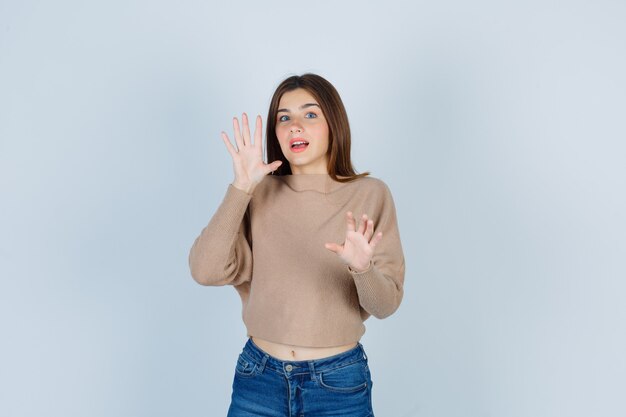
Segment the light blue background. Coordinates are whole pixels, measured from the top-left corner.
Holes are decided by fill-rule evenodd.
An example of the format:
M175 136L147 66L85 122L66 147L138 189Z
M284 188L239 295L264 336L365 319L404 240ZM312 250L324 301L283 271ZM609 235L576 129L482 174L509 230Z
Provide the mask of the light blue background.
M358 171L368 171L388 184L395 198L407 264L404 301L398 311L386 320L370 318L363 338L374 380L373 399L376 417L499 417L624 416L626 380L626 259L625 77L626 4L621 1L542 1L336 2L78 1L1 1L0 8L0 415L10 417L221 416L229 404L235 361L245 341L240 299L232 287L201 287L192 280L186 263L189 248L220 202L233 175L231 159L218 132L225 130L232 136L232 116L266 114L272 92L284 77L312 70L336 85L348 110L353 134L353 160Z

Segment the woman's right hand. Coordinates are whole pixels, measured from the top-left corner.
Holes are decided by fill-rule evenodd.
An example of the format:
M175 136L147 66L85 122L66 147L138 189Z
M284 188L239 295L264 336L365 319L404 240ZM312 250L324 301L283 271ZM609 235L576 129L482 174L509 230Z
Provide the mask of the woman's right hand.
M243 129L243 135L240 131L239 122L235 116L233 119L233 124L237 150L231 143L226 133L222 131L221 135L233 160L233 166L235 174L234 186L249 193L261 182L264 176L277 169L283 163L280 160L274 161L270 164L265 164L263 160L262 147L262 120L260 115L257 115L254 137L254 143L251 139L248 123L247 114L243 113L242 117Z

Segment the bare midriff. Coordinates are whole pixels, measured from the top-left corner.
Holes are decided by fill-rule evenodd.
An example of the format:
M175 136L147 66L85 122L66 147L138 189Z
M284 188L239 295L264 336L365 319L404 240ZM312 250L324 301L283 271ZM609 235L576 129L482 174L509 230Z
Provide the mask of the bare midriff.
M253 336L252 339L257 346L272 356L284 361L294 361L318 359L339 354L349 350L357 346L356 342L340 346L326 347L306 347L282 344L269 341Z

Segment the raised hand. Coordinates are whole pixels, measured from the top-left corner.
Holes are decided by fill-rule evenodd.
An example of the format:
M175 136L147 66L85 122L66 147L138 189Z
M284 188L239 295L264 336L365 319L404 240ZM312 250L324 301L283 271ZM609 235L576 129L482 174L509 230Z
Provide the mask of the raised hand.
M260 183L264 176L277 169L283 163L280 160L274 161L270 164L266 164L263 160L262 143L262 120L260 115L257 115L253 142L248 124L247 114L243 113L242 118L243 130L243 134L241 133L238 119L234 116L233 121L233 126L237 148L234 147L225 132L221 131L221 135L233 160L233 166L235 175L234 186L247 192L253 190L259 182Z
M371 260L373 256L375 246L382 238L382 232L380 232L372 238L374 228L373 221L367 219L367 215L364 214L358 230L356 230L356 223L351 211L347 211L347 226L345 242L341 245L334 243L326 243L325 247L339 255L343 262L356 272L362 272L368 269Z

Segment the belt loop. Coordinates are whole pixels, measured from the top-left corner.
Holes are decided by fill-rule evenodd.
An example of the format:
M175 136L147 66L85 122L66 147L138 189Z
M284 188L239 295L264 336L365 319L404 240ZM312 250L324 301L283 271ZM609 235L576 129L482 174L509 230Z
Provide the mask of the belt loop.
M316 373L313 360L309 361L308 362L311 376L311 380L315 382L317 382L316 377Z
M358 342L363 359L366 359L367 361L367 356L365 352L364 346L359 342Z
M268 355L266 353L261 360L261 361L258 368L259 368L259 372L262 373L265 367L266 363L268 359Z

